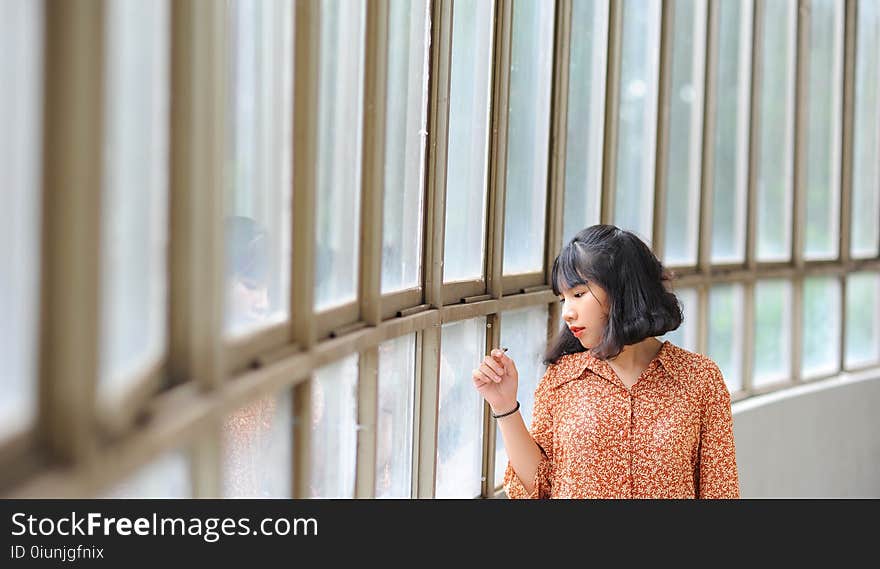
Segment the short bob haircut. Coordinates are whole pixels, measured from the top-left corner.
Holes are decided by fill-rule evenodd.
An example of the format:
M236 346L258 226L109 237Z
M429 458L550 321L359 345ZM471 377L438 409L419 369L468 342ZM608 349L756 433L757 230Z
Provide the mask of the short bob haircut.
M660 336L679 327L683 318L680 304L676 296L666 288L665 284L672 276L643 241L636 235L612 225L594 225L578 232L562 249L552 265L551 283L554 294L560 295L562 289L570 289L578 285L594 283L606 291L609 304L608 321L599 344L590 348L593 355L601 359L610 359L618 356L625 346L634 344L651 337ZM544 364L554 364L563 355L587 350L564 323L561 329L549 345L544 358Z

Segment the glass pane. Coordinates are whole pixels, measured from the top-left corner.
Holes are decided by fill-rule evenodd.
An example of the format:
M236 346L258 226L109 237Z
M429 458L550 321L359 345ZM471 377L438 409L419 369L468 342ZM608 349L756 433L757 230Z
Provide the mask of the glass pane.
M27 427L35 419L37 400L37 350L40 258L41 176L43 3L30 0L15 0L0 3L0 81L5 87L0 90L0 158L0 249L0 312L4 315L0 322L0 438Z
M312 385L311 419L312 423L311 454L311 496L318 498L354 498L355 487L357 438L357 397L358 355L354 354L316 371Z
M718 364L730 392L741 391L743 384L742 361L744 327L742 306L744 297L742 285L736 284L723 284L713 286L709 293L709 316L708 356Z
M443 325L442 330L436 480L435 498L474 498L481 494L483 401L480 395L474 388L471 379L471 372L482 360L485 354L486 318L480 318Z
M658 91L660 22L660 0L624 0L623 8L622 53L620 77L620 98L617 164L616 168L617 184L615 193L614 224L622 228L636 232L649 246L652 241L653 209Z
M795 65L796 47L796 10L797 4L795 0L768 0L765 4L761 85L760 152L758 168L757 231L757 258L762 261L776 261L789 259L791 250L793 157Z
M880 358L880 273L854 273L847 276L846 317L847 322L846 335L846 367L854 367L877 362Z
M429 37L428 0L392 0L389 4L388 72L386 120L385 185L383 222L382 292L385 293L419 286L422 242L422 217L426 155Z
M507 355L515 361L519 375L518 395L521 407L520 412L527 427L531 425L534 394L538 383L547 368L543 363L543 357L548 341L547 331L548 317L548 305L534 307L510 311L502 313L501 338L501 346L509 348ZM496 443L494 484L496 488L502 484L504 472L508 459L500 429L496 429Z
M531 0L518 0L513 3L513 21L508 118L508 146L505 209L505 235L503 269L504 274L539 272L543 269L549 156L550 112L552 77L554 14L554 4L550 2L535 2Z
M317 311L356 300L358 279L361 158L365 0L353 0L344 3L333 0L321 0L318 111L316 261L315 303Z
M809 277L804 280L803 299L803 332L802 377L808 377L836 372L839 368L841 323L841 305L840 282L837 277Z
M674 18L672 81L670 96L670 116L668 142L667 202L665 228L666 238L665 263L672 265L696 265L699 223L702 147L704 74L706 41L706 0L680 0L675 3Z
M839 187L842 147L843 35L844 4L838 0L811 0L809 69L807 167L805 257L811 259L832 259L837 257L839 238Z
M129 499L133 498L186 499L193 497L190 473L191 467L187 451L177 450L166 454L143 468L130 477L115 485L102 497L114 499L123 498Z
M564 210L564 243L569 241L577 232L600 221L600 207L603 169L602 165L603 151L608 29L608 0L573 0L571 17L569 77Z
M880 249L880 3L875 0L860 0L857 6L857 30L854 126L854 153L852 201L851 253L853 257L875 257Z
M167 300L168 192L170 36L170 8L166 1L114 0L107 4L106 118L104 136L104 169L102 235L102 304L99 390L106 394L118 392L141 371L161 357L166 339Z
M293 10L292 0L235 0L230 6L230 85L228 103L230 132L226 197L226 300L225 327L227 332L235 335L286 320L289 314L289 301L291 249L292 126Z
M489 104L494 10L493 2L486 0L457 0L453 6L453 25L447 161L445 239L443 282L480 278L482 274L485 236Z
M376 498L411 498L412 479L413 421L415 370L415 335L407 335L379 344L378 412L377 424Z
M752 44L752 1L742 0L735 2L719 2L719 28L716 97L715 132L713 147L714 155L712 237L712 263L744 262L745 240L745 224L748 165Z
M791 341L791 282L777 279L773 280L759 281L755 286L755 321L753 383L754 388L790 379Z
M292 481L292 395L289 391L279 396L266 397L251 403L235 411L226 418L224 425L223 493L225 497L269 497L280 498L291 497Z
M682 348L693 352L697 352L698 338L698 323L699 313L698 294L696 289L690 288L674 291L682 306L683 318L682 323L677 330L667 333L663 338Z

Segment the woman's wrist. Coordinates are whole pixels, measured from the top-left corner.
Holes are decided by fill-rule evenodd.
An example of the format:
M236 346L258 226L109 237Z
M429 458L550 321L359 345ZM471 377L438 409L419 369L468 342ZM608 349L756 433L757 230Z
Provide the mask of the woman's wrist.
M493 418L498 419L509 416L515 414L519 410L520 406L519 400L512 404L507 404L502 408L498 409L490 405L490 410Z

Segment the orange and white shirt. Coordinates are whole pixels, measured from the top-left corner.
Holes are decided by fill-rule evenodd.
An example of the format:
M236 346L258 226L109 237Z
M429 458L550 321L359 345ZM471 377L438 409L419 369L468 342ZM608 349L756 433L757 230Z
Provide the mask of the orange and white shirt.
M730 397L718 366L708 357L685 350L666 341L634 385L628 390L608 363L585 352L565 355L548 367L536 390L531 435L544 454L536 472L534 489L530 495L508 462L504 478L504 488L510 498L626 498L739 498L739 492Z

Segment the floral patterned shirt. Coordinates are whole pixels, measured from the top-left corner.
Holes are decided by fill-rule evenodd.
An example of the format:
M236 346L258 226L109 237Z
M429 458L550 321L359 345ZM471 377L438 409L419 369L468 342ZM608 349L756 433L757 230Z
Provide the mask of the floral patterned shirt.
M708 357L687 351L666 341L633 386L627 388L608 363L585 352L565 355L548 368L536 389L531 434L543 452L535 477L535 488L529 494L508 461L503 487L511 499L526 498L739 498L739 489L729 392L717 365Z

